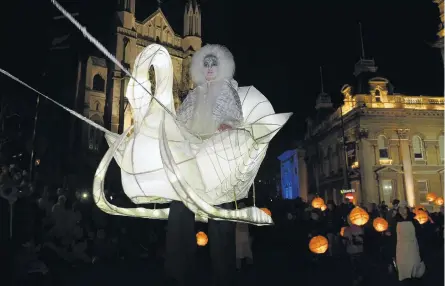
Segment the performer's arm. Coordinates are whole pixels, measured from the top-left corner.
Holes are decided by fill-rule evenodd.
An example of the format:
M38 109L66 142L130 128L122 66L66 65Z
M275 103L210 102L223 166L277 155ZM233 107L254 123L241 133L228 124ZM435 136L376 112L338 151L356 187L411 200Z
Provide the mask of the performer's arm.
M222 93L219 98L217 104L216 108L215 113L221 117L222 122L218 130L222 131L240 126L243 122L243 118L241 102L237 90L238 86L236 80L232 80L223 87Z
M189 92L189 93L178 109L176 113L177 115L177 120L184 124L188 124L186 123L192 118L194 107L195 98L196 94L195 95L195 90L193 90Z

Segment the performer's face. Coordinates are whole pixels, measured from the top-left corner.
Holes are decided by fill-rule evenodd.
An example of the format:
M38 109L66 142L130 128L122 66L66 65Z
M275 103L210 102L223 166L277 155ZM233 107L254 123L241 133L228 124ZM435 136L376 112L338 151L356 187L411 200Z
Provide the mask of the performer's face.
M207 81L213 80L217 77L218 61L217 57L213 55L207 55L204 59L203 66L204 64L204 69L205 77Z

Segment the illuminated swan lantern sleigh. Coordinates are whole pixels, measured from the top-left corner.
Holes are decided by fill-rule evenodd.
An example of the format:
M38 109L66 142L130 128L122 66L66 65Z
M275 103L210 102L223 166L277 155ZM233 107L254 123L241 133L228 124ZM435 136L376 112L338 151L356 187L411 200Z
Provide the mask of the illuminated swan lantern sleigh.
M94 178L93 193L95 202L100 209L110 214L155 219L168 219L169 208L149 209L140 207L132 208L120 208L108 202L104 194L104 181L107 168L114 157L121 169L122 183L125 194L136 204L165 203L174 200L181 201L195 214L196 220L205 222L209 219L236 221L260 225L273 224L271 217L257 207L229 210L218 208L217 205L242 199L246 197L265 155L269 142L290 117L291 113L276 114L270 103L254 86L238 88L245 123L238 128L216 133L209 138L201 138L188 130L176 119L172 90L173 82L173 70L170 56L166 49L159 45L153 44L144 49L136 59L132 77L125 92L133 111L133 125L122 134L107 133L105 137L110 147L101 161ZM151 85L148 77L150 66L155 69L156 90L153 98L150 93Z

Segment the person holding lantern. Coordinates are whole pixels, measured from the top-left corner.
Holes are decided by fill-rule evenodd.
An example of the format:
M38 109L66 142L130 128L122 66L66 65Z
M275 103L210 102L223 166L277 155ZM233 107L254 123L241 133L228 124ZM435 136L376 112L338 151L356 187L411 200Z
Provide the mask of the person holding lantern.
M354 283L360 283L363 279L364 270L363 263L364 241L364 231L361 227L356 225L351 221L350 216L349 215L347 219L349 225L345 228L343 236L344 237L344 241L346 245L346 251L351 261L351 265L353 266L354 278Z

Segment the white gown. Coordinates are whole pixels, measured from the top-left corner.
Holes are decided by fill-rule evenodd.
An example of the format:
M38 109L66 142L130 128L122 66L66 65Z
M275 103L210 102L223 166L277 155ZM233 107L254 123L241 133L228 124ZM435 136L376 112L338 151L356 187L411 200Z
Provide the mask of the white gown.
M414 226L411 221L405 221L401 222L398 222L396 228L397 234L396 257L396 262L398 273L399 281L406 279L412 278L412 275L416 266L420 264L421 260L419 252L419 249Z

